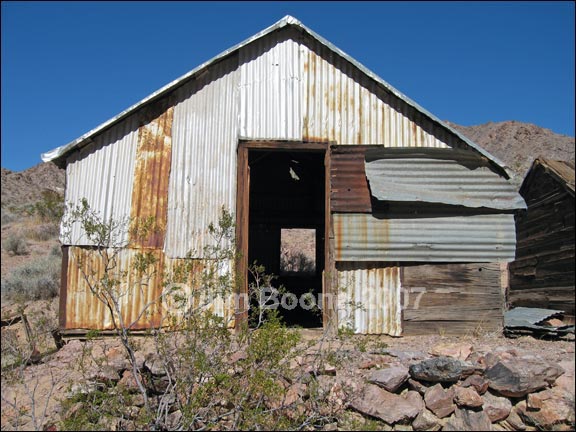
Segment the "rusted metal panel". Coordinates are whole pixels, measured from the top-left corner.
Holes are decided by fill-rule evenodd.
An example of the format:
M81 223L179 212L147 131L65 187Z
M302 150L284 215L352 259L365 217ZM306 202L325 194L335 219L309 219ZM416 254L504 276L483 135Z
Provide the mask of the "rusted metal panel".
M525 202L512 184L490 168L487 160L470 151L450 149L399 149L369 148L366 153L366 173L372 194L378 199L384 201L434 202L471 207L481 207L505 210L526 208Z
M86 198L91 208L98 212L103 220L122 220L128 218L130 214L134 176L135 157L138 140L138 120L136 116L132 116L94 138L93 142L68 157L66 170L67 184L65 195L66 202L78 205L82 198ZM91 245L79 224L75 223L71 226L70 240L61 236L62 244L83 245ZM128 240L128 233L122 233L121 243L126 244Z
M202 283L203 260L192 260L192 267L185 277L173 278L174 270L185 261L166 259L161 250L148 249L144 252L152 254L156 261L145 275L138 275L134 269L134 265L142 251L135 249L122 249L117 254L108 275L123 282L115 290L115 296L119 301L119 305L125 325L133 324L131 329L137 330L170 325L173 318L180 319L185 313L198 308L209 310L224 319L230 326L234 325L234 305L235 298L232 292L223 297L208 293ZM69 247L67 274L67 292L64 311L66 315L62 329L87 329L114 330L111 312L90 289L90 285L95 288L95 282L103 278L106 261L100 256L95 248ZM178 294L185 300L184 304L177 302L174 296L165 295L175 285L179 288ZM223 263L222 272L231 269L231 263Z
M239 70L240 74L239 93L240 115L239 134L241 138L292 140L302 141L302 118L301 99L302 94L300 48L298 41L298 33L292 29L287 30L270 34L268 38L259 39L239 50Z
M139 128L138 142L131 209L131 245L152 248L162 248L164 244L164 237L166 229L168 190L168 183L170 176L172 137L173 107L168 107L164 112ZM144 238L133 234L140 230L143 221L149 218L153 218L153 228Z
M435 147L439 148L456 147L463 144L460 139L432 122L396 95L386 91L369 78L354 64L316 41L308 40L303 44L302 55L304 74L302 78L304 84L303 107L303 140L312 140L316 137L323 137L342 145L351 144L379 144L388 147Z
M68 267L65 329L89 329L110 330L114 329L112 315L103 302L90 290L90 286L97 287L96 282L103 277L105 265L109 267L109 277L123 281L114 290L114 297L118 299L122 317L126 326L133 324L132 329L144 329L159 325L161 321L159 300L162 289L162 283L160 271L163 265L163 253L159 250L153 250L147 251L153 254L157 261L155 267L156 272L149 277L139 277L132 271L135 260L139 251L131 249L123 249L119 251L114 262L108 262L102 259L95 248L69 247ZM146 313L139 318L140 314L145 309Z
M217 223L223 205L229 211L234 211L236 188L236 148L238 143L237 130L238 120L237 89L239 77L237 71L238 57L234 56L215 65L206 74L177 91L172 132L172 162L168 193L168 211L166 236L164 248L168 258L184 258L190 251L193 257L200 258L204 256L204 247L214 242L207 230L209 223Z
M337 263L338 323L339 328L349 328L356 333L367 334L386 334L394 336L400 336L402 332L401 313L401 291L400 272L398 266L389 266L382 263L360 262Z
M340 147L331 149L331 162L330 177L331 185L330 192L331 212L340 212L367 213L372 211L371 198L364 167L365 161L365 146L338 146Z
M514 218L512 214L487 214L460 216L427 217L423 213L419 217L390 219L369 214L334 214L334 225L337 261L396 261L425 262L429 261L444 262L502 262L514 260L515 251L515 237Z

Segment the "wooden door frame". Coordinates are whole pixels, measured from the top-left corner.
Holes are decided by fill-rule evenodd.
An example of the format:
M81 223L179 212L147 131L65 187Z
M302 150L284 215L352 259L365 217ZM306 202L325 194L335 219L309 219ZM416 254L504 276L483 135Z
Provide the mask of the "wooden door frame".
M333 239L330 206L330 148L328 143L284 141L249 141L240 140L237 149L237 183L236 206L236 244L238 255L236 262L237 285L235 309L235 326L237 330L247 323L249 302L248 291L248 274L249 230L249 211L250 181L249 150L268 150L306 152L324 152L325 180L324 267L322 281L322 302L323 326L325 330L332 331L336 328L335 297L332 291L335 266L333 260Z

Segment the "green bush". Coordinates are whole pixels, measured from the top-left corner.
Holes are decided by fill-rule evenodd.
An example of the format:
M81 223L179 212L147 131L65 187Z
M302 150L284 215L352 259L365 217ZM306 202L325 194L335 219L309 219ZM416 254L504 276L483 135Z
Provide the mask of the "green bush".
M3 244L3 248L9 253L11 253L14 255L25 255L29 253L29 249L28 244L23 236L19 234L11 233L6 239Z
M1 211L1 225L4 226L9 224L17 220L17 215L16 215L11 211L7 209L2 208Z
M53 255L49 255L35 260L21 266L12 271L7 278L2 280L1 285L2 295L8 299L24 301L46 299L50 299L59 295L61 266L61 259Z
M63 215L65 207L64 198L60 193L50 190L46 190L42 192L42 199L35 203L33 209L33 213L37 214L44 222L59 222Z

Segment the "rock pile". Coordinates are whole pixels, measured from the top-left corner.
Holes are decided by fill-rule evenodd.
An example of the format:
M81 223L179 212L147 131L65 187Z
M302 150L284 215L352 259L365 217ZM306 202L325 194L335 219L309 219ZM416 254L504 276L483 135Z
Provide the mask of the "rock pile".
M322 415L332 421L324 425L324 430L346 430L353 427L362 429L362 422L379 421L377 428L385 430L475 431L490 430L574 430L574 360L552 363L535 354L508 347L491 351L474 350L471 345L442 343L435 346L428 353L385 350L369 353L356 350L340 350L330 361L319 366L310 360L313 356L298 356L292 362L292 369L302 371L301 379L286 383L287 392L281 399L267 401L267 406L272 409L287 405L296 412L305 414L309 410L323 410ZM108 368L92 375L93 382L114 382L133 392L138 392L132 373L120 350L108 350ZM150 394L161 394L167 387L168 379L162 363L154 352L137 355L139 364L145 372L144 381ZM244 357L241 351L230 356L229 363L233 368ZM176 423L180 413L176 410L170 413ZM357 421L354 425L345 421L352 416L356 416ZM313 391L317 391L315 406L311 401ZM138 413L142 403L133 410ZM90 391L78 387L77 391Z

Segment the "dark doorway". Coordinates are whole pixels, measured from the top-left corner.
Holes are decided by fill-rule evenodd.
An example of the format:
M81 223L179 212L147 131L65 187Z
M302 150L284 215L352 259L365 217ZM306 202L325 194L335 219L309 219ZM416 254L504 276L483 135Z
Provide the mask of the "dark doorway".
M322 275L324 268L325 204L325 179L324 152L249 149L248 160L250 177L249 210L248 265L256 262L265 266L267 272L277 276L272 285L276 288L283 286L289 295L278 295L278 301L283 300L278 309L286 325L296 325L304 327L322 327L322 315L320 309L311 307L312 303L320 305L322 292Z

